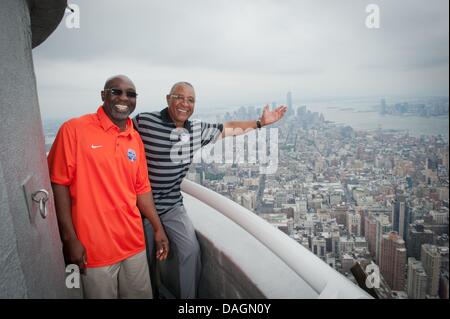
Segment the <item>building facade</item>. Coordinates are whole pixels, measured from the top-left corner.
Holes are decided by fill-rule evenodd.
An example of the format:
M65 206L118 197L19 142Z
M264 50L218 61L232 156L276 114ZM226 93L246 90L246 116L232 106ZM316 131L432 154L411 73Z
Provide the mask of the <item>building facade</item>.
M407 285L407 290L408 298L413 299L425 299L427 291L427 285L428 279L424 269L422 263L413 257L409 257L408 260Z
M390 232L390 233L383 235L381 241L380 267L380 271L383 276L390 287L394 290L402 291L405 290L405 277L406 255L406 250L404 241L397 232Z

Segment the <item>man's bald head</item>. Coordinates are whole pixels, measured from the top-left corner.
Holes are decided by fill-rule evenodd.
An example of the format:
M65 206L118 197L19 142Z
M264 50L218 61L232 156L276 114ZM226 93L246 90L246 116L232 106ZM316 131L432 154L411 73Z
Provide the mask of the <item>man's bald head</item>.
M128 82L134 89L135 87L135 86L133 82L132 82L130 78L124 75L116 75L107 79L104 86L104 89L110 89L117 80L121 80L125 82Z

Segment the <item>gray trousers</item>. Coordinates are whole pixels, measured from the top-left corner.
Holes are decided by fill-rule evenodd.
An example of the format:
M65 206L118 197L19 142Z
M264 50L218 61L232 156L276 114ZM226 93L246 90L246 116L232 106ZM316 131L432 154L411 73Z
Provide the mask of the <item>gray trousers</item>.
M197 289L201 271L201 260L200 249L193 225L186 212L184 206L178 206L160 216L161 222L168 237L170 244L170 252L168 258L164 261L157 261L156 258L153 235L153 228L148 220L144 218L144 227L147 244L147 255L150 272L155 291L155 295L164 294L161 290L167 288L174 298L189 299L196 298L197 294Z

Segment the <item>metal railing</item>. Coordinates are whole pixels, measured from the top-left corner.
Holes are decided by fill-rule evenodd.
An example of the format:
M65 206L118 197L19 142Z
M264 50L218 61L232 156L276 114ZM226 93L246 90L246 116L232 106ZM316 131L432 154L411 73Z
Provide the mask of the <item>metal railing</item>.
M181 185L182 191L192 196L216 210L243 228L276 255L298 275L316 291L320 298L357 299L357 298L372 299L372 297L359 287L324 262L318 257L297 242L262 219L247 209L227 198L194 182L185 179Z

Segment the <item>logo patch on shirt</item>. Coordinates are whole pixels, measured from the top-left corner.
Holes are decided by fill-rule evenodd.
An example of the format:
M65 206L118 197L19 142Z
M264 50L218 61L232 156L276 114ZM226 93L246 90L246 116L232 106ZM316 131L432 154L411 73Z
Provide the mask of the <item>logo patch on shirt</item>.
M180 138L181 142L186 143L190 141L190 135L185 133L184 133L180 135Z
M128 159L132 162L136 161L137 158L136 153L133 149L128 149L127 153Z

